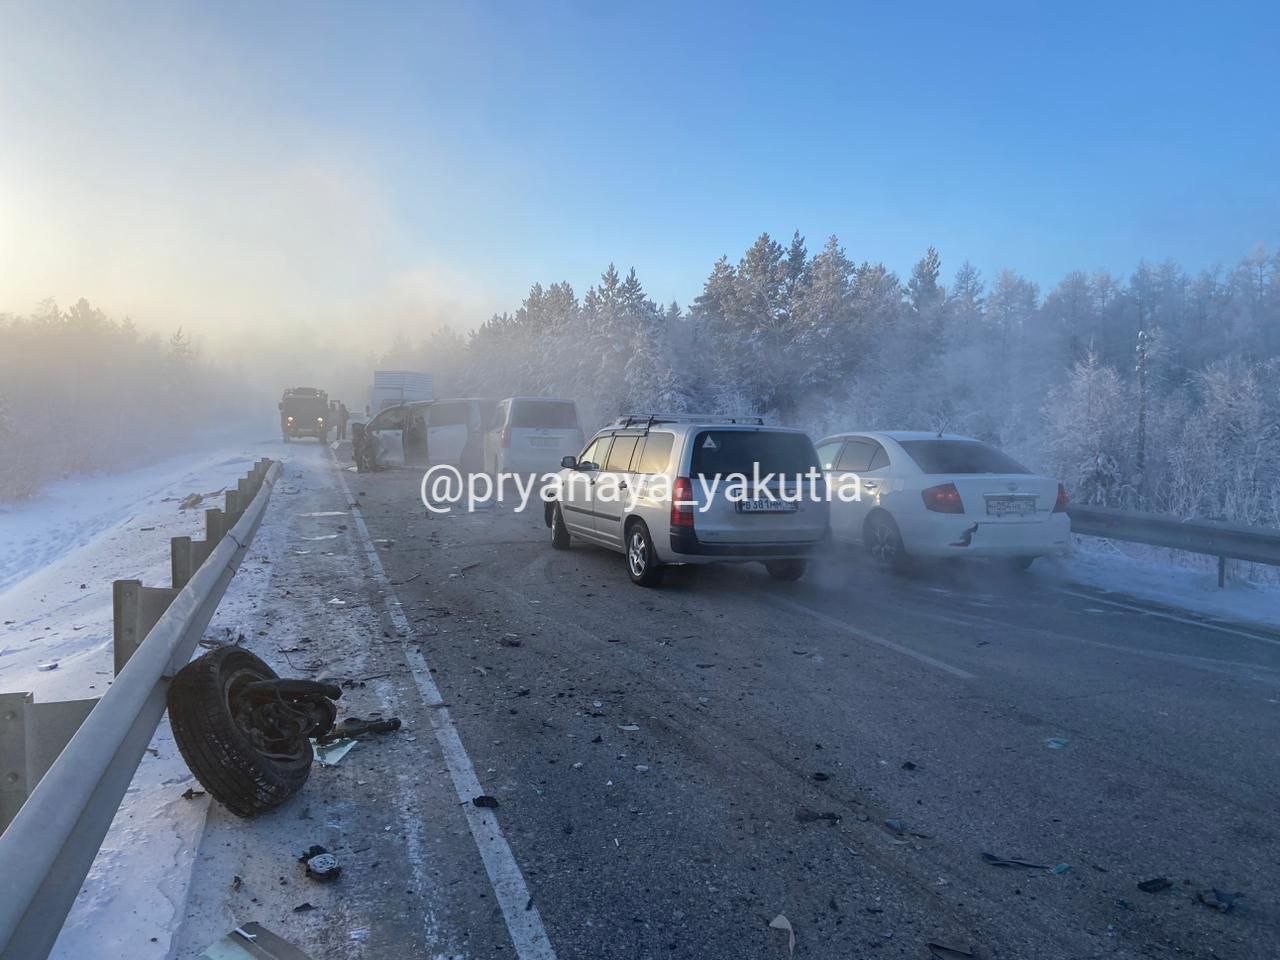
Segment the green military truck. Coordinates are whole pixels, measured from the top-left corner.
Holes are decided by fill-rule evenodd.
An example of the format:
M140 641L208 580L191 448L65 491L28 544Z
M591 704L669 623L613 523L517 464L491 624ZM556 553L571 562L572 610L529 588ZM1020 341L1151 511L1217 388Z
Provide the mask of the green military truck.
M310 436L324 442L332 425L329 421L329 406L328 395L324 390L308 387L294 387L285 390L279 405L281 427L283 439L287 442L294 438Z

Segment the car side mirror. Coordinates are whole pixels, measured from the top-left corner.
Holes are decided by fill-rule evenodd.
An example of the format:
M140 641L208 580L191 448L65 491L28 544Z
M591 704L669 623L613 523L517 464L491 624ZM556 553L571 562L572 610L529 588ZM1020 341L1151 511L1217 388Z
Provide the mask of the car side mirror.
M561 467L565 469L574 469L578 466L576 457L572 455L565 455L561 461Z

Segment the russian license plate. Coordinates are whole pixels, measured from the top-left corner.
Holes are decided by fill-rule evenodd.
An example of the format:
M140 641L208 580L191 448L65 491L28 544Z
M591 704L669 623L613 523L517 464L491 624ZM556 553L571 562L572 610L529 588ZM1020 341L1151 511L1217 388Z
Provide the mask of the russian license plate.
M1036 501L1034 497L987 497L987 514L995 516L1034 514Z
M798 504L794 502L767 498L759 498L757 499L747 499L736 501L736 510L740 513L782 513L797 512Z
M559 442L558 438L542 437L533 437L529 439L531 446L542 448L558 446Z

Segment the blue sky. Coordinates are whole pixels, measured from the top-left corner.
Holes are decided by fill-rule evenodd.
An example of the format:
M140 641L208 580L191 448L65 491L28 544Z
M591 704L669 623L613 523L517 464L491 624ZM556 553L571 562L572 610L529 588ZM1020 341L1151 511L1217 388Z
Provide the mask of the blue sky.
M967 257L988 277L1008 266L1047 286L1071 269L1130 271L1140 259L1175 258L1190 268L1233 262L1259 244L1280 245L1280 131L1276 107L1280 16L1273 5L784 4L487 4L249 4L15 5L0 49L0 120L10 133L0 166L1 255L14 267L0 287L0 310L22 310L40 296L87 296L142 320L156 313L212 328L229 314L256 325L306 320L337 324L368 313L394 326L447 319L466 326L493 309L513 308L532 281L570 280L581 291L609 261L636 268L653 296L689 302L719 254L735 257L764 229L785 240L798 227L814 250L834 232L854 259L881 259L904 274L930 243L941 251L947 276Z

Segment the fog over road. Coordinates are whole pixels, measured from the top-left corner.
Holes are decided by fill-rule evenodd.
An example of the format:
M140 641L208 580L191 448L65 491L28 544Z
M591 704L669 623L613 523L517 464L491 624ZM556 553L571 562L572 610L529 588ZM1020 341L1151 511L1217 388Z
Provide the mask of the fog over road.
M338 767L316 769L304 792L271 816L244 823L215 807L199 853L179 956L194 956L225 918L259 919L321 955L614 958L786 956L786 936L767 927L781 913L794 927L797 957L926 957L930 939L972 949L979 957L1274 957L1280 930L1275 799L1280 791L1280 637L1261 630L1144 613L1042 575L1007 576L976 566L887 579L852 558L833 558L795 585L774 582L756 565L670 572L661 590L631 586L619 556L589 547L553 552L539 510L429 516L418 500L419 472L339 473L323 447L294 443L267 518L295 542L277 556L260 629L245 642L284 674L374 678L344 695L343 712L387 711L405 719L402 733L359 745ZM326 889L299 879L289 860L313 842L331 847L346 864L340 883ZM1219 914L1195 898L1210 887L1242 895L1233 911ZM501 804L481 815L459 799L475 785ZM983 852L1066 870L988 864ZM1164 876L1173 888L1149 894L1137 882Z

